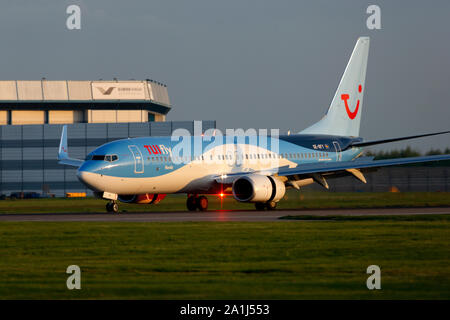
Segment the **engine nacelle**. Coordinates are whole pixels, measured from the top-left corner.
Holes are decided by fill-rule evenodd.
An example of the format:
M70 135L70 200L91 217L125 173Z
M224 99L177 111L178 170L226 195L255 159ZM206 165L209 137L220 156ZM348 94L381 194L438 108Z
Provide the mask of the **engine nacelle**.
M156 204L158 203L166 197L166 194L142 194L138 195L120 195L118 196L118 200L125 203L148 204Z
M233 195L236 200L242 202L265 202L272 201L277 202L284 196L286 188L283 182L274 177L255 174L251 174L249 175L243 176L234 181L232 188Z

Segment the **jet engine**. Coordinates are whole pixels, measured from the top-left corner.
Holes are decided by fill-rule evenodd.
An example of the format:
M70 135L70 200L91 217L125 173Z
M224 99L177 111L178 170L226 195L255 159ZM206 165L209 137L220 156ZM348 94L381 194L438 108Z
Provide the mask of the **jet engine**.
M120 195L118 196L118 200L125 203L149 204L156 204L158 203L166 197L166 194L142 194L138 195Z
M285 194L285 184L276 177L253 174L249 174L241 177L235 180L232 186L233 195L236 200L242 202L267 202L271 201L276 202L280 200Z

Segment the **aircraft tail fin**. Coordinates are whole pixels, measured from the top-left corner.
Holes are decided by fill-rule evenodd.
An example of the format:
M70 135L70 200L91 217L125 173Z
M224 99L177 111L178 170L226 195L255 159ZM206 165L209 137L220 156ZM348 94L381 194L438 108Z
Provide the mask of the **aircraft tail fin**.
M368 57L370 40L368 37L360 37L357 41L333 99L325 116L318 122L298 133L303 134L326 134L346 136L359 136L360 123L363 105L363 95L365 88L365 80Z

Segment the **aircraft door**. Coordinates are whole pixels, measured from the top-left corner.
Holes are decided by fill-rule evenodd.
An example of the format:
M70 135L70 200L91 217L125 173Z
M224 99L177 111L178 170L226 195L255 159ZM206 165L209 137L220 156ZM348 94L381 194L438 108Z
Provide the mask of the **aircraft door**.
M142 154L138 147L134 145L130 145L129 148L133 156L135 164L135 168L134 173L143 173L144 171L144 162Z
M341 149L340 145L338 141L333 141L333 143L336 153L336 161L341 161L342 159Z

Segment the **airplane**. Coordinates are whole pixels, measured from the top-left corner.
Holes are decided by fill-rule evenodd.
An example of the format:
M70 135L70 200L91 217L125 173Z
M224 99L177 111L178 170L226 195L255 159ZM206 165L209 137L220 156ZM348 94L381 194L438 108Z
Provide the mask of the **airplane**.
M117 140L103 144L87 155L84 160L70 158L68 153L67 126L63 126L58 155L59 164L78 167L77 176L80 181L94 192L95 196L108 200L106 211L115 213L119 211L117 201L128 203L151 204L159 203L168 194L183 193L187 194L186 206L189 211L205 211L208 207L208 194L223 195L232 195L237 201L254 203L257 210L274 210L288 188L299 189L307 185L317 183L328 190L328 179L351 176L366 184L364 173L381 167L433 161L450 160L450 155L444 155L378 160L363 155L363 147L447 133L449 131L370 141L364 141L359 135L370 39L362 36L357 41L331 103L324 117L313 125L295 134L263 137L259 135L239 137L230 137L214 134L183 137L189 147L175 155L175 150L181 139L174 141L173 137L142 137ZM194 144L201 144L200 152L195 153ZM260 144L265 138L266 144Z

